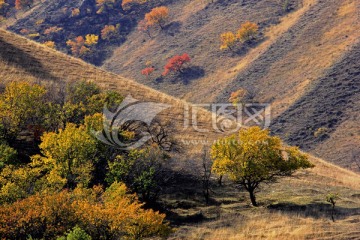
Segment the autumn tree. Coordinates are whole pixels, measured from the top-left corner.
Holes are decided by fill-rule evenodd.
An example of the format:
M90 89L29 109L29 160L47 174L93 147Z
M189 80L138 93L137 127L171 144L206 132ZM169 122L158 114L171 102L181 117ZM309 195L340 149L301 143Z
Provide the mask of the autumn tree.
M33 5L34 0L16 0L15 3L15 8L18 10L23 9L25 7L31 8L32 3Z
M46 35L50 35L50 36L61 31L62 29L63 31L63 28L55 26L51 27L50 27L44 30L44 34Z
M8 4L4 1L6 0L0 0L0 9L2 9L4 7L6 7L4 6Z
M92 34L87 34L85 37L85 45L90 47L91 46L96 45L98 43L99 37L98 35Z
M80 14L80 9L78 8L73 8L71 11L71 16L74 17L81 15Z
M56 46L54 41L47 41L42 44L45 45L47 47L54 49L56 48Z
M88 52L89 52L89 47L88 49L85 45L85 41L84 37L80 36L78 36L73 40L69 40L65 43L71 48L71 51L72 55L77 56L77 57L82 56Z
M258 32L259 26L255 23L248 21L244 23L243 23L240 28L237 32L236 36L239 41L243 42L247 42L252 40L255 39L258 34Z
M118 36L119 32L120 25L118 23L115 27L115 25L105 25L103 29L101 31L101 38L105 40L110 40L116 38Z
M64 191L52 193L39 193L11 204L0 206L0 236L5 239L26 239L30 236L37 239L54 239L58 236L64 235L67 231L76 227L78 234L82 232L83 237L88 235L95 239L142 239L150 237L164 237L170 233L170 228L164 222L165 215L151 210L145 210L134 194L129 194L125 184L115 182L104 192L102 188L98 186L91 189L78 188L73 191Z
M184 55L177 55L168 60L168 63L165 65L163 74L161 75L165 76L169 74L171 72L175 72L183 73L184 67L184 65L190 62L191 60L190 56L186 53L182 54Z
M33 157L33 160L42 161L45 163L50 165L51 169L48 179L51 181L53 178L55 183L60 185L63 183L66 188L73 188L80 184L84 186L88 185L92 177L91 173L94 169L94 165L97 160L96 140L92 136L88 134L84 126L76 127L76 125L69 123L64 130L60 129L58 133L50 132L45 134L41 137L42 142L40 145L41 152L45 157L44 159L39 156Z
M45 102L45 96L46 92L45 88L38 85L32 85L26 82L16 82L14 81L7 85L4 93L0 95L0 124L4 127L3 131L7 139L11 141L15 139L21 131L37 126L37 128L44 125L46 109L48 105Z
M239 133L222 139L213 145L211 149L211 155L214 160L213 171L220 175L227 175L234 182L240 185L249 192L251 202L253 206L257 206L255 192L262 183L272 183L280 177L291 176L297 169L314 167L308 160L308 156L300 152L298 148L284 146L280 138L276 137L270 136L268 130L262 130L258 127L250 127L250 128L242 130Z
M165 24L167 21L169 17L169 10L167 7L163 6L159 7L157 7L151 10L151 12L147 13L145 16L145 20L147 24L147 25L151 26L155 25L159 25L161 29L163 29Z
M234 33L229 31L230 32L226 32L222 34L221 34L220 38L221 40L221 44L220 49L223 50L228 49L232 50L235 45L237 40L235 35Z

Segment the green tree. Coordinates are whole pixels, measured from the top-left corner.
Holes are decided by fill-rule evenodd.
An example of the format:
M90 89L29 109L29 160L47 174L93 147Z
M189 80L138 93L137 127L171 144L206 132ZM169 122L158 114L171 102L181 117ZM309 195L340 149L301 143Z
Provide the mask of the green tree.
M0 142L0 170L1 170L7 165L16 163L17 159L17 151L6 144Z
M295 171L301 168L308 168L313 166L308 160L308 156L300 152L298 148L294 147L288 147L283 145L281 139L277 137L270 136L268 130L262 130L258 127L250 127L250 128L242 130L239 133L222 139L213 145L211 149L211 155L214 160L213 171L220 175L228 175L231 180L245 188L249 193L252 205L257 207L255 192L259 187L261 183L269 183L273 182L280 177L288 176L292 175Z
M87 234L84 230L77 226L75 226L71 231L66 234L67 235L56 239L59 240L90 240L92 239L90 235Z
M100 88L96 84L89 82L82 81L73 85L69 85L67 91L67 95L65 99L65 103L63 107L64 123L69 122L79 124L83 123L85 116L92 115L96 113L102 112L103 108L105 104L110 107L119 105L122 102L123 98L121 95L113 91L101 92Z
M131 150L127 156L118 155L115 160L109 163L109 172L108 170L106 181L110 184L114 182L119 181L126 183L131 190L139 194L143 201L148 202L152 202L156 200L160 192L165 186L170 177L166 170L166 165L168 156L156 146L152 146L147 148L139 150Z

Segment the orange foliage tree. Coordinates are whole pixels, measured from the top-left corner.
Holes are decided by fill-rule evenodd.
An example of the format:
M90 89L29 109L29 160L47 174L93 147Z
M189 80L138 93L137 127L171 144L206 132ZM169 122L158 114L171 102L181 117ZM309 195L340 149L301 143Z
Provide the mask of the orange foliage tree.
M157 7L151 10L151 12L150 12L145 15L145 19L146 23L150 26L157 25L159 25L162 30L164 27L164 25L168 19L169 15L169 10L167 7L163 6L159 7Z
M5 239L26 239L30 236L33 238L46 239L50 239L63 234L72 228L77 225L83 229L94 239L141 239L153 236L163 236L169 233L169 227L164 222L165 215L157 213L152 210L144 210L135 195L127 193L127 189L124 184L115 182L104 192L100 186L89 189L78 188L71 192L65 190L57 193L49 194L37 194L9 205L4 205L0 206L0 236Z
M25 7L31 8L32 3L33 5L34 0L16 0L15 3L15 8L18 10L23 9Z
M89 50L85 45L85 41L84 37L80 36L79 36L72 40L68 40L66 43L71 49L72 54L75 56L81 56L88 52Z
M186 53L182 54L184 55L177 55L171 58L165 66L164 69L164 71L162 75L165 76L169 74L171 72L178 72L182 73L183 72L184 64L189 63L191 60L190 56Z
M46 35L50 35L56 33L57 33L63 29L61 27L53 26L54 27L50 27L44 30L44 34Z

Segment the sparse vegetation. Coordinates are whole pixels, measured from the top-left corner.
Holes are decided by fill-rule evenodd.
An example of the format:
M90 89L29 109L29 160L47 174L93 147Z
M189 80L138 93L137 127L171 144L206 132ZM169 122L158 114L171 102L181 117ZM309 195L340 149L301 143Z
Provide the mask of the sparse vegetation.
M243 101L248 95L249 94L248 91L242 88L234 92L232 92L229 98L229 102L230 102L235 106L239 105L238 104L243 102Z
M252 41L257 38L256 37L258 34L258 30L259 28L257 24L249 21L243 23L235 35L232 31L229 31L221 34L220 38L221 40L221 44L220 49L224 50L228 49L233 50L236 45L239 42L243 43L247 43Z
M332 221L335 222L334 213L335 215L335 208L337 201L339 198L339 194L335 193L328 193L326 197L326 201L330 203L332 205L331 216Z

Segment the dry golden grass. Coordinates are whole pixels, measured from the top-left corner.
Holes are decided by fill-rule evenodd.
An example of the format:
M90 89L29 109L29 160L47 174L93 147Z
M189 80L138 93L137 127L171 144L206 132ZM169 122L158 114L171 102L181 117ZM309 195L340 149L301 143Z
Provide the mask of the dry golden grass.
M191 229L189 234L185 236L181 236L174 237L174 239L221 240L225 239L232 240L252 239L253 240L263 239L274 240L284 240L293 239L297 240L308 239L349 239L353 237L358 238L359 231L354 224L352 225L345 222L341 223L333 223L328 220L309 218L311 217L303 217L289 214L264 212L262 213L255 213L250 219L237 216L230 217L225 219L221 219L216 223L205 224L194 229ZM227 226L229 224L232 226Z

